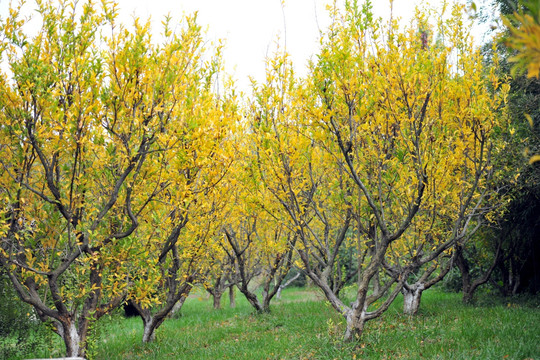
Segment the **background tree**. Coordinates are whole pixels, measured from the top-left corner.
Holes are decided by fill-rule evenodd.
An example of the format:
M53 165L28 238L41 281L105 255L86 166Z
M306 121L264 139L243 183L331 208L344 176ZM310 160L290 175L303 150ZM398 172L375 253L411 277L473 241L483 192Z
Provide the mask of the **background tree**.
M251 136L247 153L251 159L248 163L252 180L259 185L255 193L261 208L276 221L282 225L282 231L286 231L288 247L292 245L303 263L302 269L316 272L327 281L340 288L343 284L342 278L337 279L339 262L337 261L340 248L336 243L343 242L351 221L351 214L343 226L341 212L329 210L332 205L342 207L343 198L324 187L335 169L328 166L314 140L299 111L301 95L292 70L292 66L286 54L281 54L278 49L275 56L267 60L266 79L264 83L254 85L254 99L250 107L248 130ZM279 290L279 283L273 290Z
M236 283L238 288L258 313L270 311L270 303L292 266L294 245L296 240L293 233L276 218L273 210L275 206L266 200L253 186L257 186L257 180L249 179L249 169L246 165L249 161L250 155L242 154L246 157L238 164L244 169L237 169L234 176L241 176L243 182L236 182L237 187L228 189L230 196L228 201L230 205L227 212L226 221L223 226L223 236L222 247L228 258L232 258L236 268ZM259 286L263 288L259 297L257 293Z
M538 230L538 216L536 209L539 179L538 166L534 162L534 155L539 152L538 124L540 111L539 83L538 78L527 74L528 58L534 51L534 44L526 45L535 37L534 24L538 10L533 3L501 0L492 3L490 13L500 13L510 28L503 27L498 37L484 45L484 60L490 66L494 66L501 77L508 76L510 86L507 111L510 120L499 136L505 145L494 157L494 167L497 176L492 186L503 192L508 201L502 210L490 216L490 226L477 235L475 241L464 248L460 253L466 266L461 267L466 273L463 287L471 290L473 281L479 280L483 283L488 280L506 296L519 292L534 291L540 287L538 281L540 275L533 265L539 255L539 248L533 239ZM528 23L521 27L521 20L526 16ZM465 296L469 291L464 291L464 299L472 299L472 294ZM518 56L524 51L530 51L528 55ZM517 18L512 15L519 14ZM491 272L491 276L485 276Z
M224 293L229 290L230 307L235 307L234 287L238 283L237 268L235 258L224 253L224 251L221 251L212 256L212 263L214 264L205 280L204 285L205 290L212 296L214 309L222 309L221 300Z
M485 233L486 239L494 242L498 239L502 241L499 260L494 271L491 281L506 296L522 292L536 293L540 287L540 273L534 265L537 261L540 251L536 240L539 227L537 207L540 179L539 167L534 161L540 150L539 124L540 120L540 81L534 69L538 65L534 55L538 48L533 42L538 39L539 22L538 18L540 9L535 2L523 1L494 1L494 5L503 17L505 26L494 51L486 52L487 62L494 56L501 58L499 69L501 74L511 75L508 111L511 120L509 130L510 136L506 136L507 148L497 161L500 169L512 169L514 173L505 177L501 177L499 186L507 188L511 199L506 212L502 213L496 220L499 228L491 233Z
M460 265L464 263L462 249L470 243L479 229L490 226L495 213L499 213L507 200L507 190L497 182L503 172L497 169L497 158L507 150L505 135L508 125L504 101L508 90L507 86L485 87L482 93L477 93L474 98L469 97L478 84L484 81L489 83L498 82L497 70L499 63L495 57L491 66L485 66L480 52L470 47L466 50L473 60L468 64L464 62L458 65L458 74L454 78L460 85L451 96L451 103L462 103L467 102L467 106L455 111L439 103L439 115L453 116L463 119L458 124L460 134L457 139L464 145L463 156L455 156L451 161L445 160L445 167L442 173L433 172L431 178L438 179L446 175L454 180L434 182L427 188L428 194L414 224L398 243L409 247L408 253L414 258L420 256L419 260L414 260L420 267L415 273L414 284L405 283L404 290L405 312L417 313L422 292L442 279L453 265ZM472 297L475 288L488 279L475 282L466 281L464 288L464 298ZM436 260L441 255L448 258L443 267L432 276L436 268L435 264L423 265ZM417 237L425 236L429 246L422 246L417 250L418 243L410 240L410 236ZM452 34L463 38L468 43L468 35ZM496 120L489 120L482 116L495 116ZM448 137L434 132L431 136ZM413 303L413 308L405 308ZM451 249L455 250L450 257ZM491 263L496 261L496 255ZM489 110L483 109L487 105Z

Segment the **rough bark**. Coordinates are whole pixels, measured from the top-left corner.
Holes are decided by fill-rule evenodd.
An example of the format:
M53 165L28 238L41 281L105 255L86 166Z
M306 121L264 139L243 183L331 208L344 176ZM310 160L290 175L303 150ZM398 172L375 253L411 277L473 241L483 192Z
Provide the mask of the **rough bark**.
M411 315L415 315L418 313L423 292L439 282L443 279L452 267L454 263L454 258L452 257L441 270L437 276L430 278L437 268L439 264L434 263L424 271L421 277L413 284L409 284L405 282L402 289L402 293L404 298L404 303L403 310L405 314Z
M346 331L344 338L345 341L351 341L358 340L362 335L366 322L382 315L388 308L397 296L403 286L404 280L408 274L408 270L404 274L405 277L400 280L396 278L387 281L381 288L380 293L375 293L370 296L367 296L367 291L359 296L357 296L357 300L354 304L351 310L351 321L349 325L349 314L347 317L347 329L352 328ZM368 312L367 308L377 300L383 297L395 282L394 288L390 293L382 304L375 310ZM365 299L360 303L361 298ZM359 304L363 304L362 308Z
M152 342L155 338L155 329L157 328L156 323L156 322L151 320L154 319L151 317L147 320L144 316L143 319L143 334L142 341L145 343Z
M418 284L415 284L411 286L405 286L402 288L402 292L404 300L403 310L405 314L412 315L416 315L419 311L421 296L424 290L424 287L422 283Z
M393 278L383 285L380 293L375 293L370 296L367 295L367 291L361 290L359 288L359 295L351 308L347 310L345 314L346 324L346 330L344 336L344 341L347 342L356 341L360 339L365 328L365 324L370 320L374 319L382 315L388 308L395 299L403 287L404 279L398 280L397 278ZM394 288L388 295L384 302L376 309L368 312L367 308L377 300L386 294L395 282ZM408 276L408 270L403 273Z
M235 308L236 306L236 297L235 286L233 285L232 284L229 288L229 304L230 308Z
M360 339L361 336L364 330L365 324L366 323L365 316L365 310L363 309L360 314L360 316L355 316L356 310L352 309L347 312L346 319L346 330L344 336L344 341L349 342Z
M213 308L217 310L217 309L221 309L221 300L223 293L223 292L216 291L212 294L213 298Z
M61 335L63 339L66 349L66 356L69 357L84 356L84 350L81 346L81 337L80 337L75 324L71 319L65 319L67 320L61 323Z
M152 314L152 309L142 308L138 305L136 305L139 311L141 318L143 322L143 335L142 339L143 343L151 342L155 340L155 332L168 316L170 316L175 305L180 304L176 307L175 311L179 311L184 302L187 294L173 304L169 302L160 310L154 314Z
M180 299L173 307L169 315L169 317L175 316L181 309L184 303L187 298L187 296L184 296L180 298Z

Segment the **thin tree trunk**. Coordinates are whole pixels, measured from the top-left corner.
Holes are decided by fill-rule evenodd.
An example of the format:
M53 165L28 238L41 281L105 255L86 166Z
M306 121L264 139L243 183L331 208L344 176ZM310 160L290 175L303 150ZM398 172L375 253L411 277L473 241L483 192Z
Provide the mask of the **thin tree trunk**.
M460 246L456 246L456 265L460 271L462 279L462 291L463 295L462 300L463 303L468 303L472 300L473 292L471 291L471 287L470 270L468 262L465 258L463 254L463 248Z
M278 289L277 293L276 294L276 299L279 300L281 299L281 293L284 287L282 286L281 285Z
M236 297L235 286L233 285L232 284L229 288L229 303L230 308L235 308L236 306Z
M281 298L281 294L282 290L286 288L288 286L300 276L300 275L299 271L294 277L290 279L286 282L278 287L278 291L276 293L276 298L279 300Z
M490 267L485 271L483 275L476 279L477 280L472 281L470 273L470 268L469 264L467 260L464 256L462 247L456 247L456 254L455 261L457 266L461 273L462 277L463 295L462 302L466 304L471 303L473 299L474 293L478 287L482 285L488 281L493 271L499 260L500 256L500 252L502 241L499 241L498 247L493 261Z

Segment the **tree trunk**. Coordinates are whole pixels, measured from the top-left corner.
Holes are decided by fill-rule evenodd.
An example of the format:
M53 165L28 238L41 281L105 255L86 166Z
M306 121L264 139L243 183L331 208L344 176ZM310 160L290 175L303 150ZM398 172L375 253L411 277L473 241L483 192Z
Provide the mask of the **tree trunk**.
M366 311L361 311L359 315L357 311L355 311L354 307L346 314L346 330L344 336L344 341L349 342L356 341L360 339L364 330L366 320L364 317Z
M499 265L498 266L501 272L502 282L502 286L501 291L503 296L508 297L511 293L511 291L512 277L509 270L504 261L501 261Z
M463 294L462 302L466 304L472 302L473 297L474 293L478 287L482 285L488 281L492 273L500 258L500 252L502 241L500 240L497 248L495 256L491 265L480 277L473 281L472 281L470 273L470 268L469 264L467 260L464 256L462 247L456 247L456 253L455 262L460 271L462 276Z
M520 266L516 261L514 257L513 257L510 262L511 266L511 279L510 283L511 287L511 293L514 297L517 294L519 287L521 283L521 276L524 264L525 263L521 263Z
M421 300L421 298L424 288L423 284L415 284L411 286L404 286L401 291L403 295L404 301L403 310L405 314L412 315L416 315L418 312Z
M236 306L236 295L235 288L232 284L229 288L229 298L230 308L235 308Z
M276 299L279 300L281 299L281 293L284 287L283 285L281 286L279 286L278 291L276 293Z
M415 315L418 313L423 292L439 282L448 274L454 263L454 259L452 257L443 268L438 275L430 279L431 276L439 266L439 264L433 263L427 270L426 268L420 278L413 284L409 284L405 281L401 290L404 300L403 310L405 314L411 315Z
M169 315L169 317L175 316L177 312L179 312L187 298L187 294L186 296L182 296L178 302L176 302L171 311Z
M474 290L471 291L472 287L471 285L470 270L469 265L467 261L463 255L463 249L460 247L456 247L456 265L460 271L462 279L462 291L463 295L462 300L463 303L470 303L472 299Z
M469 304L472 303L473 296L474 294L474 290L470 290L473 288L469 287L466 290L464 287L463 292L462 302L465 304Z
M148 308L142 308L139 304L134 302L135 305L143 322L143 337L142 339L143 343L152 342L155 338L155 330L164 322L167 317L172 315L175 312L180 310L191 289L191 285L185 284L184 290L182 290L182 295L175 303L173 298L167 301L162 309L152 314L152 309Z
M145 343L152 342L155 338L155 331L156 327L153 325L154 321L144 322L144 329L142 341Z
M219 290L221 289L214 289L213 294L212 292L213 300L213 308L217 310L220 309L221 309L221 299L223 294L224 293Z
M283 284L281 286L280 284L276 293L276 298L279 300L281 297L281 293L283 289L284 289L288 286L300 276L300 275L299 271L296 275Z
M379 276L379 272L376 272L373 278L373 292L375 293L379 293L381 290L381 285Z
M143 343L147 343L155 341L155 331L164 321L166 317L160 314L158 317L156 313L156 315L152 315L150 309L144 309L142 313L141 312L141 317L143 321L143 335L142 339Z
M258 313L263 313L264 311L263 306L260 302L256 295L247 290L247 288L240 288L240 290L245 296L248 301L255 309Z
M66 357L76 357L80 356L84 357L84 349L81 345L81 338L77 330L75 323L70 319L66 320L68 321L60 323L61 328L59 332L63 340L66 347Z

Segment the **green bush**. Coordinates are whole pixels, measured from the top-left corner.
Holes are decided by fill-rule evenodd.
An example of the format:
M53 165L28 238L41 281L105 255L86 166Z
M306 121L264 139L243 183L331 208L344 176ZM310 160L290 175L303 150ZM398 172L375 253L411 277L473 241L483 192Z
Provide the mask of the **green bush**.
M462 282L460 270L454 267L448 272L441 282L440 281L437 285L445 291L457 293L462 290Z
M22 358L24 354L38 350L48 345L51 336L48 331L35 316L32 307L19 299L9 279L5 273L0 272L0 359L15 359Z

